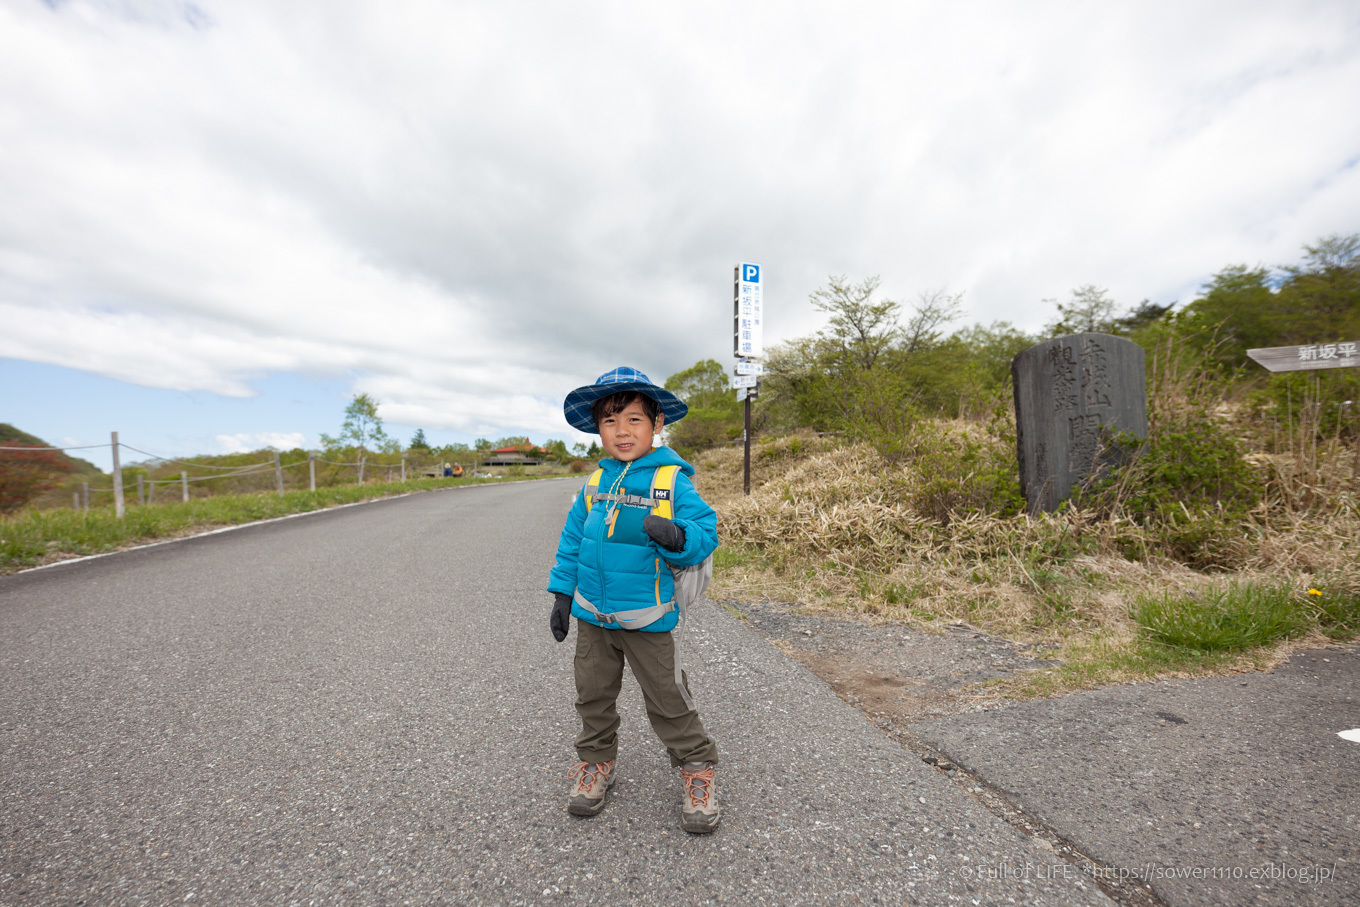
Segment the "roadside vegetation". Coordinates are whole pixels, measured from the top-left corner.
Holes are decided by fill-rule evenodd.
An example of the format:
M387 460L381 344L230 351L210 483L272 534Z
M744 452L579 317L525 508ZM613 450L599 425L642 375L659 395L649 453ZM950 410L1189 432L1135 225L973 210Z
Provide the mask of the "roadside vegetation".
M122 469L125 503L125 518L115 516L111 477L89 463L52 450L43 440L0 423L0 447L16 448L0 452L0 574L76 556L101 553L218 528L407 493L497 481L577 474L588 470L588 447L570 452L560 440L539 448L521 437L434 448L419 429L407 446L386 435L373 398L357 394L345 410L342 428L337 437L323 436L321 451L265 449L241 453L125 463ZM536 462L488 464L495 449L505 449ZM89 508L74 506L73 497L87 484L90 490ZM445 463L455 475L445 478ZM310 491L314 466L316 491ZM186 474L189 500L184 500Z
M1360 237L1330 237L1309 248L1303 263L1276 271L1228 267L1184 308L1143 302L1122 316L1100 288L1079 287L1043 336L1026 336L1003 324L942 333L959 300L942 293L925 294L909 312L875 297L876 284L834 278L821 296L832 316L825 331L775 348L757 408L762 429L753 448L752 495L741 495L742 450L735 444L690 445L702 490L719 509L722 540L713 594L722 599L762 598L939 629L956 620L1036 646L1056 660L1054 666L1000 684L1007 695L1039 695L1127 680L1263 668L1299 647L1354 641L1360 624L1360 369L1270 375L1244 357L1249 347L1360 340ZM1008 364L1014 354L1042 338L1093 329L1130 337L1147 350L1150 436L1126 467L1079 492L1056 513L1028 516L1020 493Z
M341 485L309 491L264 492L214 495L183 502L177 500L140 506L134 502L127 507L125 518L118 520L111 505L93 509L88 513L67 508L38 509L30 508L0 520L0 574L73 557L104 553L147 543L198 534L213 529L318 510L375 499L473 484L490 484L503 477L484 478L432 478ZM510 478L544 478L564 474L562 470L531 473Z

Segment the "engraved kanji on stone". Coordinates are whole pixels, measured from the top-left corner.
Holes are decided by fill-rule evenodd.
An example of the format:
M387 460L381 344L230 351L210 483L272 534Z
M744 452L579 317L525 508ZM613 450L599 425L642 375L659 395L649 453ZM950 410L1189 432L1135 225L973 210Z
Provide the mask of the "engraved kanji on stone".
M1052 377L1054 409L1060 411L1077 407L1079 400L1077 373L1077 362L1071 347L1063 346L1055 346L1048 351L1048 357L1052 367Z
M1101 447L1103 423L1099 414L1087 414L1071 417L1068 421L1068 459L1075 477L1082 479L1089 477L1093 470L1095 462Z
M1081 364L1081 382L1085 406L1110 406L1110 384L1107 357L1103 346L1087 337L1082 343L1080 356Z
M1127 339L1096 332L1056 337L1033 346L1016 356L1012 364L1021 488L1032 514L1056 509L1074 489L1126 461L1138 447L1135 440L1147 437L1145 356L1140 346ZM1115 442L1116 438L1129 439L1133 443Z

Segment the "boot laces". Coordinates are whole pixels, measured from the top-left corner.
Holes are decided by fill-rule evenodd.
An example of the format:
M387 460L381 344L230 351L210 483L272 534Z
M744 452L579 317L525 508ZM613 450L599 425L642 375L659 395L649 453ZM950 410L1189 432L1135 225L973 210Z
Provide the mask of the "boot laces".
M603 780L608 774L612 762L588 763L583 761L575 765L572 770L572 776L577 778L576 794L587 793L598 780Z
M683 782L692 805L698 807L706 806L710 796L715 775L715 768L710 765L704 769L693 771L682 768L681 773Z

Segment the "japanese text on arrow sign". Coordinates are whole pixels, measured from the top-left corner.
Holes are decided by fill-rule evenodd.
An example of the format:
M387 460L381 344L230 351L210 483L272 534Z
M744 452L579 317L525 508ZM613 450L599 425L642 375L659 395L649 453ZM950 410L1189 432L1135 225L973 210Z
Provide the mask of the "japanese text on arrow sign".
M1272 372L1354 367L1360 367L1360 340L1347 342L1323 343L1247 350L1248 357Z

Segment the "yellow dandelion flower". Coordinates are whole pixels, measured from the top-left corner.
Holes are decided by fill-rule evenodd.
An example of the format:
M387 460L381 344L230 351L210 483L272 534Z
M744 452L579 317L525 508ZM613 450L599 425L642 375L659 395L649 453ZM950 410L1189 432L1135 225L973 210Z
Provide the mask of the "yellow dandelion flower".
M1323 593L1319 590L1315 588L1310 588L1306 593L1310 595L1321 596Z

